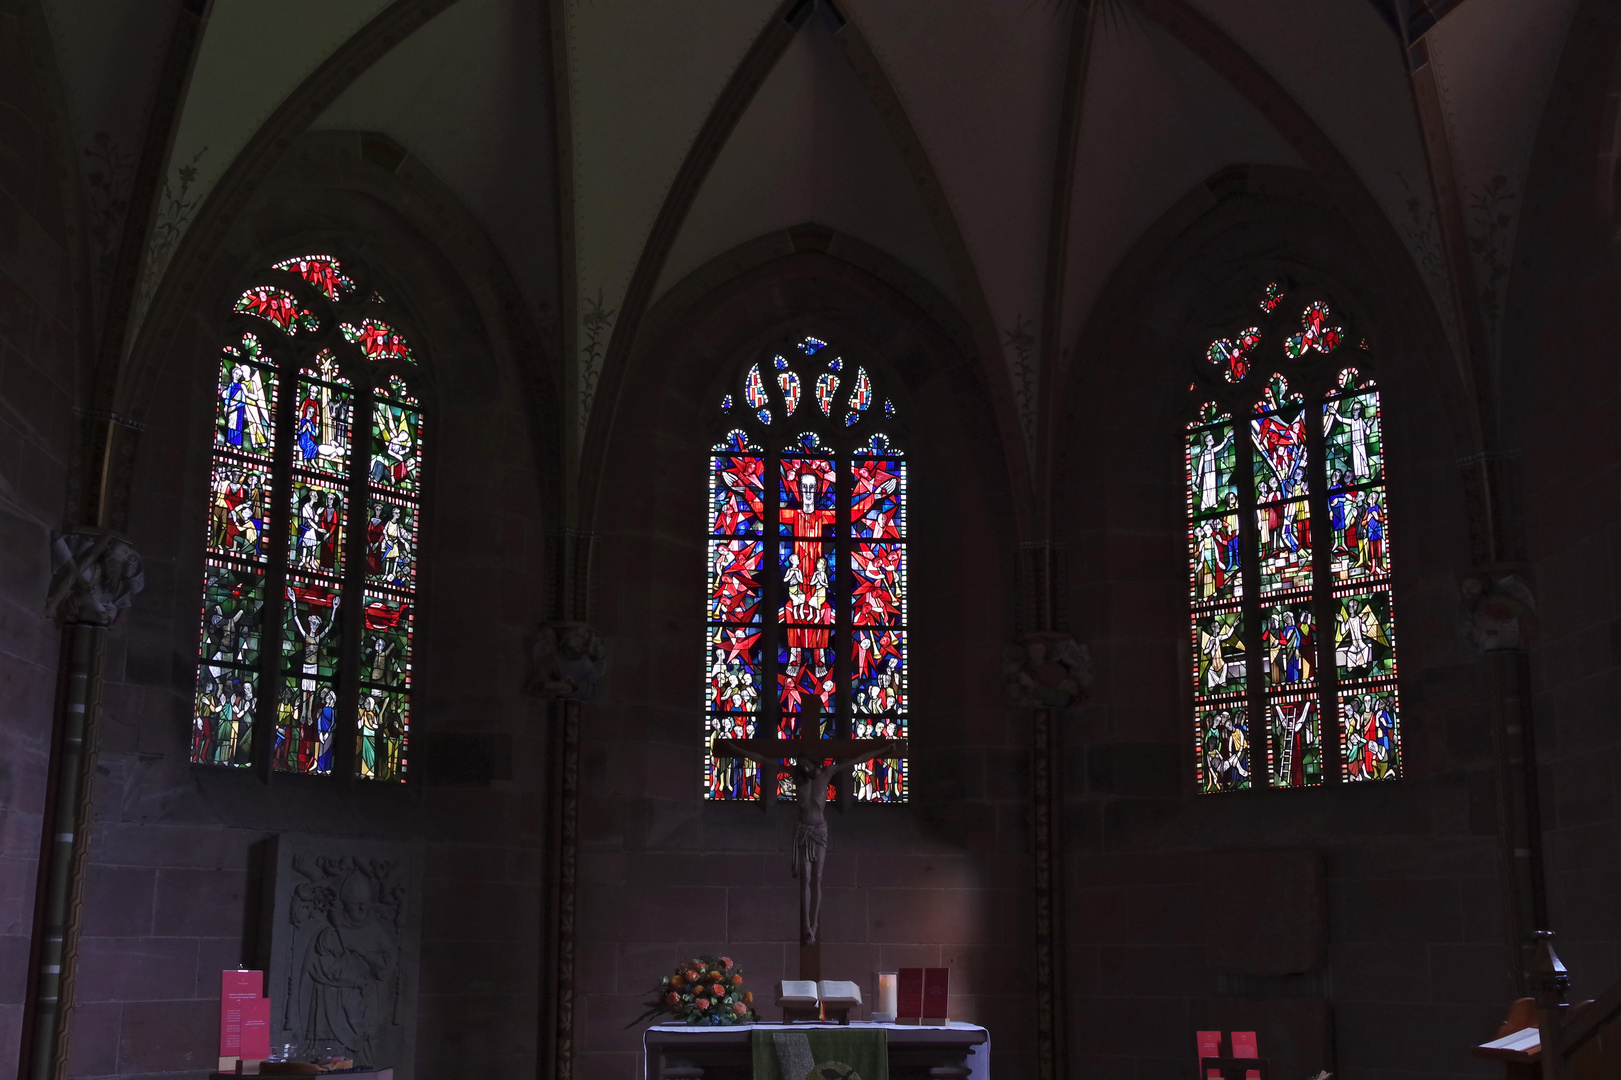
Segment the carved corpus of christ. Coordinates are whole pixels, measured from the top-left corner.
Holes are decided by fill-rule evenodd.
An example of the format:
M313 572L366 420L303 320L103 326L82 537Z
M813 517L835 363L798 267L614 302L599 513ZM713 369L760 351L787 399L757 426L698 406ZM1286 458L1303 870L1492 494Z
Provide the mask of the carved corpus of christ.
M799 739L781 740L756 738L739 740L717 739L712 750L718 756L742 757L762 765L762 785L774 784L777 776L786 771L795 783L797 814L790 864L791 871L800 883L801 945L817 944L823 879L828 849L826 810L828 784L835 776L867 760L903 756L907 753L904 739ZM801 720L811 731L816 729L814 707Z

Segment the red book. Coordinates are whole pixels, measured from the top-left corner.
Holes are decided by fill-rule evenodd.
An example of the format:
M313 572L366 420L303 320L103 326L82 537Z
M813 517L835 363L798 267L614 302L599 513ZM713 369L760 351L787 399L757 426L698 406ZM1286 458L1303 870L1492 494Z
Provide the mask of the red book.
M924 975L922 1017L928 1022L945 1024L948 1019L949 968L925 968Z
M916 1021L923 1016L924 994L924 968L900 968L898 972L897 987L897 1019Z
M1198 1055L1200 1059L1221 1056L1221 1031L1197 1031L1196 1035L1198 1047ZM1220 1070L1210 1069L1205 1072L1206 1080L1220 1080Z
M244 1060L262 1061L270 1057L270 999L265 997L243 1002L241 1032L241 1056Z
M1235 1031L1230 1033L1232 1049L1232 1057L1237 1058L1259 1058L1257 1036L1255 1032L1243 1032ZM1246 1080L1259 1080L1260 1074L1258 1070L1250 1070L1246 1072Z
M262 999L263 971L227 969L222 971L220 1027L220 1057L242 1057L242 1026L244 1005Z

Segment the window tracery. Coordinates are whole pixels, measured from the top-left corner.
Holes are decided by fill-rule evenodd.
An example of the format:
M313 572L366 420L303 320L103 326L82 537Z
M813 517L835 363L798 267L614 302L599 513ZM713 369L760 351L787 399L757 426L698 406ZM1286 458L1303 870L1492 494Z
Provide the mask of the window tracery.
M1346 331L1326 300L1291 298L1285 285L1274 280L1261 290L1259 324L1211 343L1190 387L1194 403L1185 452L1197 775L1201 792L1317 786L1331 779L1348 782L1397 778L1400 772L1400 733L1380 393L1371 374L1366 342L1348 356Z
M380 295L363 289L364 269L320 253L276 262L232 304L231 344L222 349L216 395L207 538L191 759L196 764L248 767L262 754L277 771L332 775L351 761L355 776L383 781L403 781L407 769L422 467L423 419L415 357Z
M760 799L760 769L754 763L710 755L707 748L714 737L753 738L775 729L782 738L799 737L806 714L817 712L821 737L906 737L908 728L907 637L906 459L870 407L875 399L873 378L861 364L851 373L837 349L809 335L767 361L747 367L738 396L728 393L719 400L723 434L710 455L706 659L705 798L723 801ZM857 765L849 782L856 802L904 802L907 798L907 761L897 758ZM792 781L782 778L777 794L792 796ZM894 403L885 398L884 420L895 416Z

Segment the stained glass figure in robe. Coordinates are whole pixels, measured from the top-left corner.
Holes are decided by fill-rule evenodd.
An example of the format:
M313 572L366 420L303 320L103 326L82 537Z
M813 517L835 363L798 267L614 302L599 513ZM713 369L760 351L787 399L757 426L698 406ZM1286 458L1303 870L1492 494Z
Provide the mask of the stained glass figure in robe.
M1372 483L1382 478L1382 441L1379 429L1378 394L1366 394L1342 399L1330 399L1324 406L1325 448L1331 487L1341 488Z
M1391 685L1380 688L1343 692L1340 697L1342 753L1346 781L1351 782L1390 780L1398 774L1400 755L1400 736L1396 688Z
M415 492L419 486L421 421L419 412L406 404L387 400L379 400L375 403L373 428L374 450L369 475L371 484L401 492Z
M1316 694L1299 693L1269 696L1267 700L1268 717L1271 728L1271 770L1274 787L1295 788L1318 785L1322 779L1321 727L1318 716L1319 699Z
M1246 790L1252 786L1252 767L1249 734L1245 707L1241 700L1200 706L1195 710L1199 744L1198 775L1200 790L1207 793Z
M1366 579L1382 579L1390 574L1384 508L1386 497L1382 485L1359 490L1331 493L1328 499L1333 534L1332 567L1336 582L1350 582Z
M318 355L318 368L306 370L299 383L299 402L296 423L295 467L323 472L347 478L352 408L349 383L339 372L336 357L328 350Z
M258 342L250 335L244 335L244 350L227 348L221 364L215 446L249 454L269 454L273 438L273 373L255 363L248 362L245 355L258 355Z
M415 587L417 512L414 504L374 493L371 504L371 515L367 523L367 583L408 592Z

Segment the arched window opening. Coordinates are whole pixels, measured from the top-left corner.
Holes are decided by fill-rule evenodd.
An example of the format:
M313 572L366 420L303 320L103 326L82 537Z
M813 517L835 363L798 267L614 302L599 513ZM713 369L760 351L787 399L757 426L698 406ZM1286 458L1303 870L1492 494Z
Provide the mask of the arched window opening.
M896 416L894 401L879 397L867 368L848 364L835 347L808 336L782 352L747 368L738 390L720 399L719 437L710 457L706 663L705 798L713 800L759 800L760 768L751 762L715 757L707 750L714 737L753 738L775 729L783 739L800 737L802 717L815 711L822 738L908 736L906 542L906 461L885 422ZM855 802L905 802L908 796L906 759L898 758L857 765L848 782ZM792 797L792 781L782 778L777 794Z
M407 769L422 463L423 425L415 357L382 295L363 287L365 271L329 255L307 255L277 262L239 295L219 364L209 496L207 548L191 757L198 764L245 767L262 762L279 771L402 782Z
M1289 304L1291 290L1275 280L1261 290L1256 323L1212 342L1195 368L1186 456L1197 779L1201 792L1312 787L1332 779L1347 782L1393 779L1400 773L1400 736L1381 403L1365 339L1352 350L1340 319L1322 298Z

